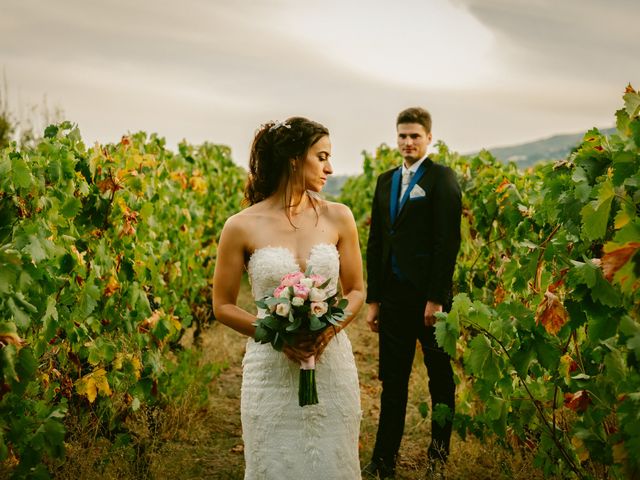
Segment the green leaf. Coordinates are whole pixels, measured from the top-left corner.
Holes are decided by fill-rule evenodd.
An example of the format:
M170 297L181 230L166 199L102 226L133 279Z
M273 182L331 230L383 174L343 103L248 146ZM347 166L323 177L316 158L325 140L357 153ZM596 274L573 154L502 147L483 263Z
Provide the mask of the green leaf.
M13 160L12 165L12 179L14 184L19 187L26 188L30 187L31 183L31 173L29 168L24 160L20 157Z
M18 351L15 360L15 372L17 376L17 380L14 384L12 390L17 395L22 395L26 390L30 383L35 377L38 365L31 348L23 348Z
M499 380L502 376L499 366L497 357L493 350L490 342L484 335L480 334L475 336L469 343L468 358L467 360L472 373L479 376L490 383L494 383Z
M429 407L427 403L423 401L418 405L418 409L420 414L423 419L427 418L429 414Z
M598 343L602 340L608 339L616 334L619 320L608 312L604 312L604 314L594 314L589 317L587 335L593 343Z
M100 290L98 286L87 281L85 285L81 295L80 306L81 311L84 316L88 316L94 311L98 304L98 300L101 296Z
M29 255L34 262L37 263L47 258L47 254L44 245L40 239L32 235L30 237L30 241L27 246L24 247L24 251L29 254Z
M19 306L17 306L13 298L7 298L7 304L15 322L18 327L23 330L29 326L31 320L29 315L22 310Z
M618 131L624 134L627 130L630 119L625 109L620 109L615 112L616 120L616 127Z
M609 217L612 202L615 195L611 182L607 180L600 186L597 200L591 202L583 207L581 211L583 222L583 231L587 240L594 240L602 238L605 235Z
M343 309L344 310L348 305L348 299L344 298L342 298L338 303L337 308Z
M456 351L456 342L460 335L460 331L456 329L454 325L446 320L441 320L436 322L435 327L435 335L439 346L444 349L444 351L452 357L455 357Z
M636 208L632 200L629 196L625 194L621 199L620 204L620 208L616 214L614 223L615 229L619 230L631 222L636 216Z
M268 328L272 330L278 330L280 327L280 323L276 317L269 315L264 317L260 320L260 323L263 327Z
M529 368L535 356L535 351L531 349L527 348L521 348L512 354L512 362L517 372L520 376L524 378L528 373Z
M605 367L606 371L607 379L612 381L615 384L622 381L626 378L626 370L622 356L620 351L616 350L608 353L605 357L604 362Z
M630 315L625 315L621 318L619 328L620 332L627 336L632 336L640 333L640 325L632 319Z
M542 335L536 335L535 340L534 347L537 355L536 356L540 365L549 370L552 370L556 368L560 360L561 352L558 346L550 342L548 338Z
M76 216L83 206L81 202L78 198L72 197L66 200L61 208L61 214L66 218L72 218Z
M616 289L609 282L605 280L600 270L596 277L596 285L591 291L591 296L593 300L610 307L615 307L620 305L621 300L620 295Z
M634 92L630 92L623 95L623 99L625 103L625 108L626 112L630 118L637 116L640 110L640 94Z
M316 315L310 315L309 318L310 322L309 323L309 329L312 331L317 331L323 329L325 325L319 319Z
M0 430L0 462L4 462L8 457L8 448L5 442L2 430Z
M637 158L635 153L628 151L622 151L620 152L616 152L613 157L613 164L614 168L613 175L613 185L618 186L623 185L627 179L631 178L638 171Z
M626 344L627 348L628 348L634 352L637 358L640 358L640 333L639 333L628 339L627 343Z
M441 427L444 427L445 423L452 418L452 413L450 408L446 405L441 403L437 403L434 407L432 415L433 421Z
M285 330L291 332L298 331L296 330L300 329L302 323L302 319L300 317L296 318L294 316L294 321L287 326Z
M6 382L12 380L19 381L15 366L17 354L17 349L13 344L9 344L0 349L0 370Z
M52 124L46 127L44 133L44 137L47 138L53 138L57 135L58 131L58 127L57 126Z
M260 343L269 343L271 339L271 332L264 327L260 324L256 324L256 330L254 336L255 341L259 342Z
M487 417L491 420L497 420L501 418L504 414L506 404L505 400L494 395L491 395L486 403L486 409Z
M591 261L587 261L584 263L572 260L571 259L571 263L575 266L570 273L575 276L578 282L585 284L592 289L595 286L597 278L597 272L600 268Z

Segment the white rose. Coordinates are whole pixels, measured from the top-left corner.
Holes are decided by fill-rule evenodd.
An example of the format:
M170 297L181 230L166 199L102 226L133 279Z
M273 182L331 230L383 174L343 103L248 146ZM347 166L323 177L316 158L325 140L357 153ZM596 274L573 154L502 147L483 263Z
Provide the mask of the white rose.
M325 302L312 302L311 305L311 311L315 316L319 317L325 314L328 310L328 304Z
M305 278L298 282L308 288L312 288L314 284L314 280L313 280L310 278Z
M294 297L291 301L292 305L298 307L303 305L305 300L300 297Z
M289 315L290 307L289 303L279 303L276 308L276 314L283 317L287 317Z
M312 288L309 295L309 299L313 302L323 302L327 297L327 295L324 289L320 289L316 287Z

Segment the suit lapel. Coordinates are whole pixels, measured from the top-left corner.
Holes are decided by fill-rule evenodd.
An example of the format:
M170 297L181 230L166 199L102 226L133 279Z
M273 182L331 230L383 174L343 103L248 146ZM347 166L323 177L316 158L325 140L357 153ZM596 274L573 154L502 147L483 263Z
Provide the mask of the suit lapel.
M425 162L423 162L413 176L411 181L406 190L403 196L397 213L401 212L406 202L410 196L410 193L419 180L422 178L426 169L425 166Z
M392 178L390 196L390 214L391 222L392 224L395 220L399 210L399 197L401 182L401 173L402 167L398 167L393 174Z
M392 218L392 223L396 223L400 217L408 200L410 197L410 193L414 187L421 179L427 171L427 167L431 164L428 157L420 166L416 172L413 176L411 181L406 190L400 202L395 201L399 204L396 209L396 216ZM400 189L399 187L397 193L399 193ZM401 177L401 174L398 176Z

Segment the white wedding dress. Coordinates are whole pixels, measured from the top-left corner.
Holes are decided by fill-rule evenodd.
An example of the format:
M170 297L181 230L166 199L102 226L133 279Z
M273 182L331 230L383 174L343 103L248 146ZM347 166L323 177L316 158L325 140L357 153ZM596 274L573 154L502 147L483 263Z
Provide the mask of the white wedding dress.
M359 430L361 416L359 383L351 343L343 329L328 345L316 365L316 378L319 403L302 407L298 406L299 365L291 361L281 352L275 351L270 344L259 344L252 339L248 340L243 361L243 374L241 398L241 414L246 465L245 479L256 480L352 480L361 478L358 452ZM253 253L247 267L254 297L258 299L271 294L285 274L301 270L292 252L285 247L262 247ZM307 263L314 273L332 279L332 285L335 289L339 272L339 253L334 245L320 243L312 248Z

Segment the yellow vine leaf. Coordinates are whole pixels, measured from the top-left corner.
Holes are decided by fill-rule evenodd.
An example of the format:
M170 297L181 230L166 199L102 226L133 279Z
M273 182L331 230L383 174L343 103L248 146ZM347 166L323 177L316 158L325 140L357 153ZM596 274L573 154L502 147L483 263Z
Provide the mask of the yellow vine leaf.
M613 459L616 464L622 464L627 458L627 453L623 442L620 442L612 446Z
M95 402L98 392L109 397L112 393L106 376L106 372L104 368L100 368L83 377L76 382L76 390L78 394L86 396L91 403Z
M580 438L574 436L571 440L571 443L575 450L578 457L581 462L583 462L589 459L589 453L583 442Z

